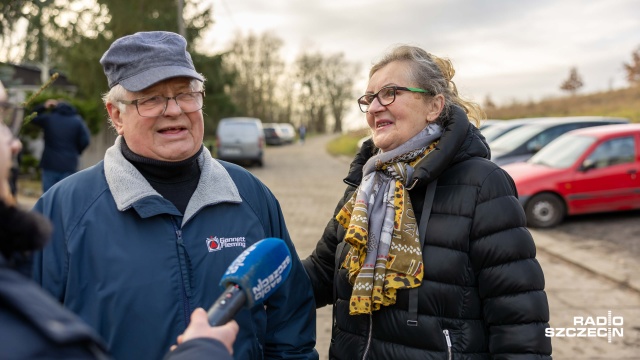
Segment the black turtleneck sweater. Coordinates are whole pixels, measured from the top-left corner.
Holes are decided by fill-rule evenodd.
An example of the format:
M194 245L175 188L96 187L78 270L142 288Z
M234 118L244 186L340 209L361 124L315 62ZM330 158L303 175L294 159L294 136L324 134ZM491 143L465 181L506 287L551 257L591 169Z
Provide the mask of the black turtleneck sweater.
M198 157L202 151L202 146L196 154L189 158L181 161L171 162L152 159L138 155L131 150L123 139L121 149L124 156L144 177L157 192L166 199L172 202L179 211L184 214L189 201L197 186L199 181L201 172L197 162Z

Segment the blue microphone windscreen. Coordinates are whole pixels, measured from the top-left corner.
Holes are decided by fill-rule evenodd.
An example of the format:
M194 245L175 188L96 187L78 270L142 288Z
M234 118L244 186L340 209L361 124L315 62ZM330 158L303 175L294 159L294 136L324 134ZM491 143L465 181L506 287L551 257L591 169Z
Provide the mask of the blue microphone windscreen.
M274 238L266 238L255 243L240 254L229 266L220 281L220 285L225 288L230 284L237 284L245 294L247 299L247 306L251 307L256 303L262 302L267 298L286 280L291 268L291 255L289 249L286 244L282 239Z

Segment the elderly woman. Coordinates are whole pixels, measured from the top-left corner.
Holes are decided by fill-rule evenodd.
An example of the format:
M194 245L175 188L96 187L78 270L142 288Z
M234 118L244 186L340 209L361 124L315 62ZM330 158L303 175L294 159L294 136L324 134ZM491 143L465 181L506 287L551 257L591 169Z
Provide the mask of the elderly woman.
M483 138L469 119L479 122L482 112L477 105L461 99L451 79L454 73L451 63L415 47L400 45L371 68L366 93L357 100L372 132L372 144L366 142L354 161L345 182L349 185L314 252L303 262L313 284L317 307L334 304L334 322L329 358L334 359L550 359L551 345L543 330L548 327L549 313L542 270L535 258L535 244L525 226L525 215L518 202L515 186L508 174L488 160L490 152Z

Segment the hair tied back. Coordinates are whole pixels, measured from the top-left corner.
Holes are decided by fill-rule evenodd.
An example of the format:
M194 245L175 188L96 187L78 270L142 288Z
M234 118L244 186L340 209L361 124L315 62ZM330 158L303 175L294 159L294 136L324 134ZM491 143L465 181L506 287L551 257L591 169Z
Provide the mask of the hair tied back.
M455 74L455 70L450 60L445 58L441 58L432 54L430 54L436 64L442 73L444 78L451 87L454 94L458 95L457 88L455 84L452 80Z

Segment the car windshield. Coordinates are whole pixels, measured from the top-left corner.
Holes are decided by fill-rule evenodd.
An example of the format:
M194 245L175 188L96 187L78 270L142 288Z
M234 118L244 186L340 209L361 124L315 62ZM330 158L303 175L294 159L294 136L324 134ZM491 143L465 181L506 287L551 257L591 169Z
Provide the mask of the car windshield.
M501 152L509 152L520 146L525 142L541 132L542 131L547 128L547 126L536 124L528 124L520 127L508 133L508 135L502 136L489 144L492 151Z
M508 132L514 129L521 125L513 124L506 123L504 124L498 124L492 125L486 128L482 129L481 133L485 138L488 143L489 143L495 140L499 137Z
M560 137L545 146L528 161L530 163L548 166L554 168L567 168L574 164L579 157L583 154L585 150L593 144L597 140L595 137L574 135L569 134Z
M230 122L224 125L218 127L218 136L223 137L221 138L237 136L241 137L247 134L255 135L258 131L258 127L253 123L245 122L241 122Z

